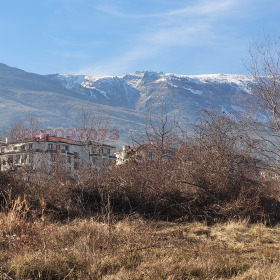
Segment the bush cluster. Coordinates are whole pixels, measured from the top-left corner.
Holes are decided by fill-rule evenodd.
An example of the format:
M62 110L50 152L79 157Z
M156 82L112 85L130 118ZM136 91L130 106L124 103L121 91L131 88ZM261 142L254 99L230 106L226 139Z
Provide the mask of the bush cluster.
M29 216L39 216L43 214L51 218L62 220L67 218L86 217L97 214L105 216L115 215L120 217L135 213L140 214L148 218L175 220L201 220L209 222L248 218L252 221L268 221L272 223L279 221L280 206L278 189L275 183L262 181L258 174L258 167L252 158L236 154L218 153L216 149L202 149L196 146L189 146L184 144L177 148L173 157L168 159L154 161L146 160L137 161L131 160L122 165L113 167L110 171L106 169L97 171L85 166L74 179L65 174L52 173L46 174L41 170L31 172L27 170L12 171L0 174L1 189L0 198L3 210L11 201L25 197L29 204Z

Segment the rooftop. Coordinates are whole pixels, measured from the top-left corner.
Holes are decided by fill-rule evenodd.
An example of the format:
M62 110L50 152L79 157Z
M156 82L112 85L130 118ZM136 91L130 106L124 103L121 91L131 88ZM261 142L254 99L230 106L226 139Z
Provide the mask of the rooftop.
M63 143L73 145L78 145L82 146L86 144L97 146L103 146L112 148L116 148L115 147L110 145L98 142L92 141L85 142L64 138L55 137L51 136L52 137L41 138L43 139L37 138L32 139L20 140L12 141L7 143L4 141L0 140L0 145L5 146L7 146L11 144L23 144L37 142L60 143Z

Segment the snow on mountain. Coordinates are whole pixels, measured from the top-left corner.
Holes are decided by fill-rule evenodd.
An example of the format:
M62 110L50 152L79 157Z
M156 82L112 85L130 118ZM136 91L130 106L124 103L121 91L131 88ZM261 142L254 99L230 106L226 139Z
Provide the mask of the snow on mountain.
M122 76L99 76L81 75L61 74L57 75L52 78L61 83L65 88L70 89L80 94L86 94L94 102L113 106L129 108L140 110L147 108L151 103L156 104L163 101L169 104L172 109L180 103L188 106L202 107L211 105L222 108L226 107L228 111L235 108L235 104L229 104L234 96L242 91L249 92L251 84L254 82L252 77L239 75L225 74L189 75L183 75L168 73L148 71L138 71Z
M129 131L145 127L145 110L160 108L164 102L167 106L168 112L175 113L179 121L184 121L187 117L189 121L195 121L197 117L196 112L202 108L215 109L230 112L234 110L241 110L237 101L242 92L249 92L251 87L254 82L252 77L237 75L222 74L204 75L183 75L149 71L139 71L121 76L101 76L66 74L40 75L26 72L0 63L0 99L1 103L0 118L0 128L11 128L15 121L25 121L30 113L38 117L42 129L49 127L56 128L60 127L73 128L74 125L78 127L77 118L83 108L102 115L102 119L110 119L111 127L120 131L120 143L129 143Z
M108 76L97 76L81 75L63 74L59 74L51 77L52 79L57 81L66 88L76 92L80 94L87 95L89 99L95 102L108 105L121 106L129 108L134 106L131 106L131 101L133 97L138 95L138 91L123 80L122 77Z
M81 75L65 74L60 74L58 75L54 78L61 83L66 89L72 89L74 86L79 84L80 85L82 84L86 76L85 75Z
M218 84L231 84L240 87L243 91L244 89L248 90L247 85L254 82L253 77L243 75L227 74L216 74L194 75L183 75L167 73L147 71L137 71L137 72L128 74L123 76L94 76L86 75L64 74L59 74L53 77L53 78L61 83L65 88L70 89L76 88L74 86L80 85L85 88L92 89L96 89L96 86L100 84L106 82L110 86L114 87L117 80L123 80L132 87L137 89L141 87L150 83L168 83L172 86L176 87L176 81L183 81L191 83L200 84L209 84L213 83Z

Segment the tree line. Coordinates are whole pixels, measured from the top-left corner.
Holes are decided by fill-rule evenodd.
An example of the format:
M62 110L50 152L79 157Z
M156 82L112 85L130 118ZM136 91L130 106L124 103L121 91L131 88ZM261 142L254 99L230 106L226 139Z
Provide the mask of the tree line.
M210 222L249 218L251 222L264 221L272 224L280 221L280 192L278 176L280 169L279 161L280 113L279 45L266 38L263 44L255 44L250 52L251 60L247 66L255 80L250 86L250 93L244 93L241 101L243 109L240 113L230 113L206 110L200 110L200 121L191 129L183 129L174 116L170 116L164 102L158 110L148 110L146 118L146 129L140 134L133 134L133 141L137 147L156 156L149 158L135 152L128 154L124 164L96 169L91 168L85 164L78 172L74 180L54 165L52 171L43 169L32 172L22 169L15 172L11 171L0 173L0 199L3 210L20 197L28 202L28 217L38 216L61 219L98 215L109 221L114 217L121 217L125 215L140 214L147 218L179 220L201 220ZM83 112L82 122L86 128L93 120Z

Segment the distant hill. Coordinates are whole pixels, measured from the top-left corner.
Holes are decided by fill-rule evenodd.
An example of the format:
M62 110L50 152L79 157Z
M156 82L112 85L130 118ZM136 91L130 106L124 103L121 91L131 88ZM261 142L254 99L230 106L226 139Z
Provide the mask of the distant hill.
M176 108L178 104L183 104L189 107L197 107L218 108L228 110L232 110L233 101L240 91L248 91L250 84L254 81L251 77L239 75L218 74L208 75L196 75L198 76L169 74L149 71L139 71L127 75L114 77L106 76L73 75L67 74L49 75L50 79L58 81L64 88L74 91L83 96L87 96L88 100L101 104L132 109L139 111L149 107L150 104L156 104L162 100Z
M14 122L27 119L28 114L32 114L40 120L40 129L50 128L79 128L79 114L83 108L99 115L104 119L110 119L109 127L119 129L121 137L118 146L129 141L129 131L143 128L145 123L143 111L153 106L160 106L163 102L167 104L169 112L175 112L180 120L187 114L191 121L196 121L194 112L200 108L216 108L223 111L231 111L239 109L235 102L242 91L248 92L253 79L247 76L221 74L190 76L148 71L140 71L122 76L99 76L64 74L40 75L26 72L0 63L0 129L11 128Z

